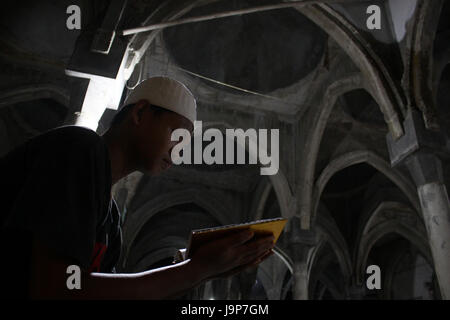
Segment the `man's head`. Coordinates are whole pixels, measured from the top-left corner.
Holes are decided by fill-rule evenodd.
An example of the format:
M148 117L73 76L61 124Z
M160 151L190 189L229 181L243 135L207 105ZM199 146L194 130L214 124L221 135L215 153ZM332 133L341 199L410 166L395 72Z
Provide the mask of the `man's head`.
M172 163L170 155L172 149L179 141L171 141L172 132L177 129L183 128L193 132L193 123L196 117L196 102L191 92L181 83L172 79L161 77L154 77L141 82L126 99L125 105L115 116L111 124L111 129L120 128L127 136L129 150L134 154L130 155L136 164L138 170L153 174L167 169Z

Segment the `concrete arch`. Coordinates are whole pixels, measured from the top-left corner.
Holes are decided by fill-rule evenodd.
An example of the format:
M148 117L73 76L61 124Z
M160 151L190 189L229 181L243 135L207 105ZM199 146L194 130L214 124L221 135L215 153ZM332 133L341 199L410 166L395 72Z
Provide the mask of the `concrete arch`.
M177 9L169 12L167 12L167 8L169 5L173 5L173 1L168 1L164 2L155 9L146 19L142 21L141 25L148 25L155 17L160 19L158 22L175 20L187 13L195 7L199 5L203 5L212 2L219 1L217 0L197 0L193 1L180 1L180 4ZM139 63L152 42L162 29L158 29L147 33L142 33L134 34L129 41L128 47L130 50L130 54L128 57L127 65L130 70L129 73L133 71L135 66Z
M411 70L411 88L415 106L416 106L422 111L426 127L430 129L438 129L437 114L433 96L436 94L433 90L433 51L435 38L440 16L444 2L443 0L430 1L420 0L420 4L412 32L411 61L409 62Z
M288 269L291 274L293 273L293 266L294 264L292 260L288 254L282 249L277 246L276 245L273 249L274 253L282 260Z
M308 6L301 6L296 9L315 23L336 40L356 64L369 81L369 86L374 97L380 106L381 110L385 116L388 127L394 137L399 137L404 133L397 112L402 110L406 112L401 94L396 87L389 73L379 58L373 51L357 29L356 29L340 14L329 6L324 4L317 4ZM144 35L140 34L136 34L131 38L129 43L132 53L130 56L134 64L138 63L145 52L160 30L155 30ZM165 16L162 20L167 21L175 19L185 14L197 6L215 2L218 0L210 0L208 1L195 1L188 4L183 2L184 6ZM146 24L156 15L151 14L142 24ZM163 4L155 10L156 14L165 9ZM130 65L131 61L126 64Z
M68 109L70 97L69 93L65 90L57 86L50 84L38 84L36 85L19 87L11 90L0 91L0 108L11 105L16 103L35 100L42 99L52 99Z
M447 67L450 65L450 48L449 48L445 55L446 56L441 57L436 60L435 61L434 69L433 82L433 88L438 88L440 83L442 79L442 75ZM436 90L433 95L433 98L435 102L437 100L438 90ZM450 38L450 30L448 33L448 37Z
M314 279L308 279L308 294L311 298L313 296L314 292L317 287L313 286L313 285L318 283L318 279L323 285L327 286L314 298L321 300L325 289L329 290L335 300L343 300L347 293L345 288L340 290L336 285L336 281L337 275L332 276L331 278L329 274L322 272L324 273L317 273L319 276ZM335 252L327 251L322 255L320 260L316 261L315 269L321 270L322 271L333 262L335 261Z
M122 254L120 258L120 266L125 267L129 254L135 239L146 222L159 212L174 206L189 203L194 203L207 211L211 216L224 225L234 223L229 219L227 214L230 210L224 202L217 198L211 193L205 190L190 189L188 190L181 190L162 195L149 201L128 217L127 222L124 226L123 231L123 237L124 241L127 245L123 248Z
M346 242L338 228L334 222L324 218L319 218L315 227L319 235L320 239L308 259L308 279L310 279L311 271L320 254L327 244L331 247L338 260L342 273L348 282L353 272L351 256Z
M399 235L412 243L428 261L432 265L432 261L431 253L428 247L427 242L426 230L417 226L418 221L422 222L413 209L402 203L394 201L383 201L363 215L358 228L360 231L357 237L356 243L358 243L353 254L354 267L357 284L361 282L365 275L365 271L364 267L371 249L376 242L386 235L394 233ZM393 216L393 218L383 217L381 215L386 212L399 212L400 210L403 214L398 214ZM410 217L412 221L406 221L404 218L405 215Z
M403 134L403 130L397 111L405 111L403 100L400 93L397 89L389 73L379 58L373 51L357 29L356 29L341 15L329 6L324 4L316 4L308 6L300 6L296 9L315 23L336 40L347 53L350 57L359 67L361 71L367 78L375 100L377 101L384 115L390 131L395 138L399 137ZM128 66L137 64L145 52L160 30L156 30L144 35L140 34L134 35L129 42L129 47L131 48L130 61L127 62ZM194 1L190 3L183 2L179 9L162 17L164 21L169 21L177 18L185 14L198 5L205 5L218 1L216 0L211 0L207 1ZM164 4L159 7L148 17L144 20L143 24L147 24L156 15L157 15L166 8Z
M402 136L404 132L401 121L406 112L404 104L404 100L400 91L396 86L389 72L381 60L371 48L371 47L358 30L344 17L330 6L325 4L315 4L315 5L300 7L296 9L314 22L332 37L348 55L351 59L360 69L367 83L367 89L378 104L383 114L389 130L394 138Z
M299 185L296 191L297 199L297 209L299 210L301 225L303 229L309 229L311 224L312 200L313 192L315 167L323 135L330 115L339 96L351 91L358 89L364 89L362 74L353 74L346 78L338 80L328 87L324 95L318 112L314 115L314 119L310 122L310 130L307 130L307 136L305 140L307 142L303 156L302 162L304 165L304 170L300 172Z
M260 281L263 288L269 300L280 300L283 289L283 280L285 279L286 275L290 273L288 266L284 260L273 257L268 259L258 267L257 276Z
M396 222L389 221L381 224L374 228L370 234L366 236L364 240L360 244L358 251L359 252L355 267L356 280L358 284L361 284L365 275L365 270L364 266L366 265L369 254L373 246L383 237L390 234L397 234L404 238L413 244L429 262L432 262L431 255L428 251L426 245L421 242L422 238L420 234Z
M413 208L407 204L404 203L397 200L377 200L373 203L377 204L374 206L369 206L361 216L358 229L359 233L356 239L361 239L364 235L369 233L372 227L374 227L381 218L381 214L384 212L397 212L395 219L399 220L403 219L403 223L409 225L417 231L423 233L424 237L426 236L426 232L425 227L421 218ZM405 221L405 217L411 218L406 220ZM384 220L387 218L383 218ZM419 228L423 227L423 229Z
M280 164L278 160L278 172L274 175L269 175L268 178L269 178L277 197L282 217L287 218L292 217L295 213L293 209L295 202L291 189L285 175L280 167ZM209 128L222 128L221 132L225 131L222 129L233 129L233 126L227 122L223 121L216 121L214 122L204 122L203 128L206 130ZM243 145L238 142L240 147L244 148L249 154L251 154L257 158L258 146L255 141L249 141L249 146ZM240 133L237 134L241 137L243 136Z
M420 205L416 190L410 181L399 172L393 170L390 165L382 158L371 151L365 150L360 151L354 151L343 155L331 161L321 173L314 186L312 220L315 218L321 195L326 185L334 174L343 169L359 163L367 163L382 173L396 185L407 197L417 212L421 212Z

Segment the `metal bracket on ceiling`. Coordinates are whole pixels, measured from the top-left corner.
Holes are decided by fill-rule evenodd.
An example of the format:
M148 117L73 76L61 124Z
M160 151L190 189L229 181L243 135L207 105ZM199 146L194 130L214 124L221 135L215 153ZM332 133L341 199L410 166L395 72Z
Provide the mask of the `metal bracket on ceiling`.
M116 35L116 30L120 21L127 4L127 0L112 0L109 5L107 11L100 28L96 30L91 46L90 51L107 55L110 51L112 45Z
M272 10L318 4L321 3L341 3L348 0L302 0L300 1L287 1L271 5L267 5L259 6L236 10L220 12L201 16L185 18L174 21L166 22L140 27L119 31L119 34L125 36L144 32L148 32L153 30L160 29L190 23L205 21L228 17Z

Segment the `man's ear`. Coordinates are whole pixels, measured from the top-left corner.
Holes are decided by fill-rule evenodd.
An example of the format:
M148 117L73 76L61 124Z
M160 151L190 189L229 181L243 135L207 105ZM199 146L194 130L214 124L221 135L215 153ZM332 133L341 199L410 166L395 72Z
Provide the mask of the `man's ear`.
M150 103L146 100L142 99L135 103L135 104L132 109L131 114L131 118L132 122L136 125L138 125L141 123L143 116L144 112L150 105Z

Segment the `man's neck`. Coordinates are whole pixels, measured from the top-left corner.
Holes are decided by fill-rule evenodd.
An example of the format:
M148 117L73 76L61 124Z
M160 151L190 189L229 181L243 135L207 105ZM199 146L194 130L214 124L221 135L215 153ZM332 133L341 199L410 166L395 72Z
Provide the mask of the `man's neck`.
M123 137L121 137L119 130L114 130L110 129L102 136L107 146L109 153L111 164L112 186L116 183L121 179L129 174L135 170L132 164L130 163L128 145Z

